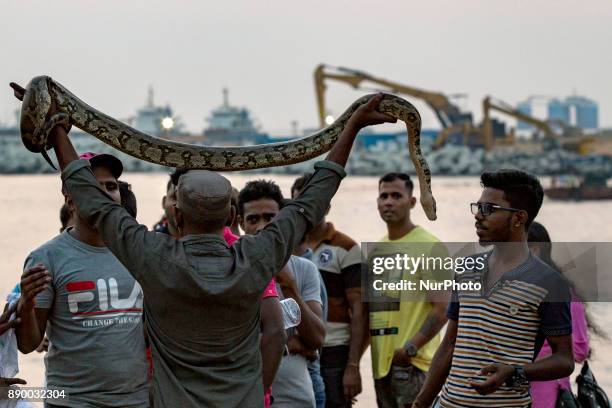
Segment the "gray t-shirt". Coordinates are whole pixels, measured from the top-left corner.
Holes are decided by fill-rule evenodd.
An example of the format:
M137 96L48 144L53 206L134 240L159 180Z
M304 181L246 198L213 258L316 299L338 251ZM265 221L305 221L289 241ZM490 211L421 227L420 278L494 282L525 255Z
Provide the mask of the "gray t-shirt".
M148 378L142 318L142 308L143 300L141 287L107 248L94 247L77 240L67 230L29 254L25 264L26 270L40 263L48 267L53 283L36 297L36 308L50 309L46 331L50 342L49 350L45 358L47 386L66 390L69 395L68 401L56 400L52 404L76 407L97 407L101 406L118 407L148 407Z
M308 362L302 355L289 355L283 357L272 386L272 394L274 398L274 407L309 408L315 408L315 398L311 378L307 368ZM295 280L300 296L305 302L314 301L322 304L320 289L321 282L318 269L315 264L304 258L292 255L287 265ZM294 335L297 331L293 328L288 330L288 336ZM282 292L277 282L277 289L280 299L283 299Z

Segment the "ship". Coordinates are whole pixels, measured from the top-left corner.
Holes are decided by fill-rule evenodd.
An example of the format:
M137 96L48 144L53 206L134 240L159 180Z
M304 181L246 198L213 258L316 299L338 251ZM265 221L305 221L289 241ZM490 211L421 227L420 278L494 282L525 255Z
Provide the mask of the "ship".
M175 116L172 109L169 105L163 106L159 106L154 103L154 89L149 85L146 104L138 110L136 116L125 121L138 130L147 134L159 137L177 136L183 134L183 125L178 117Z
M204 140L204 144L218 146L235 146L270 143L272 141L268 134L261 131L261 127L257 125L249 109L230 105L229 100L229 90L226 88L222 88L223 98L222 104L213 110L207 119L208 125L203 131Z
M612 200L612 187L608 183L609 175L592 173L581 176L556 176L552 178L552 186L544 190L547 197L554 200L578 201L589 200Z

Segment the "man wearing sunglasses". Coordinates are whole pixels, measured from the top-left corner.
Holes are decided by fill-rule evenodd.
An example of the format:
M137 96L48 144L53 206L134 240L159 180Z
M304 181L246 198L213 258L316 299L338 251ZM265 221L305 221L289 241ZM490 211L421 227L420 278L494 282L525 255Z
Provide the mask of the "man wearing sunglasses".
M433 407L452 407L501 406L530 407L529 385L531 381L551 380L568 376L574 369L571 340L571 319L569 309L569 290L559 274L530 253L527 244L529 226L537 215L543 200L543 190L536 177L516 169L482 173L481 177L482 193L480 199L470 207L475 218L476 233L482 246L492 246L492 250L485 254L484 268L468 271L456 277L459 282L475 281L481 283L481 292L454 291L447 315L449 319L446 334L432 362L428 377L412 407L428 407L441 389L440 399ZM545 359L533 362L545 338L551 346L554 354Z

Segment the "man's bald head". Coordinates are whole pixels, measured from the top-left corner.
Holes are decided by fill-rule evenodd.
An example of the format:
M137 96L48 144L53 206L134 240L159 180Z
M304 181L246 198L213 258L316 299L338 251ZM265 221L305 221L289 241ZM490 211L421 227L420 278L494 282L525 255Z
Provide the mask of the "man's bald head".
M182 214L184 224L191 230L206 232L213 232L224 227L231 214L231 204L232 188L229 180L215 172L204 170L191 170L180 176L178 183L176 196L177 200L176 207Z

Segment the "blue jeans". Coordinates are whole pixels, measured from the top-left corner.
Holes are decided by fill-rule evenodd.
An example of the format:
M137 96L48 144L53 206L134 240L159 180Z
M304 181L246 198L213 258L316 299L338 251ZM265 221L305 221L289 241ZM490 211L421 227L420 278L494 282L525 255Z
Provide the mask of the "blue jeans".
M308 370L312 381L316 404L316 408L324 408L326 399L325 396L325 388L324 384L323 379L320 372L320 360L318 359L308 363Z

